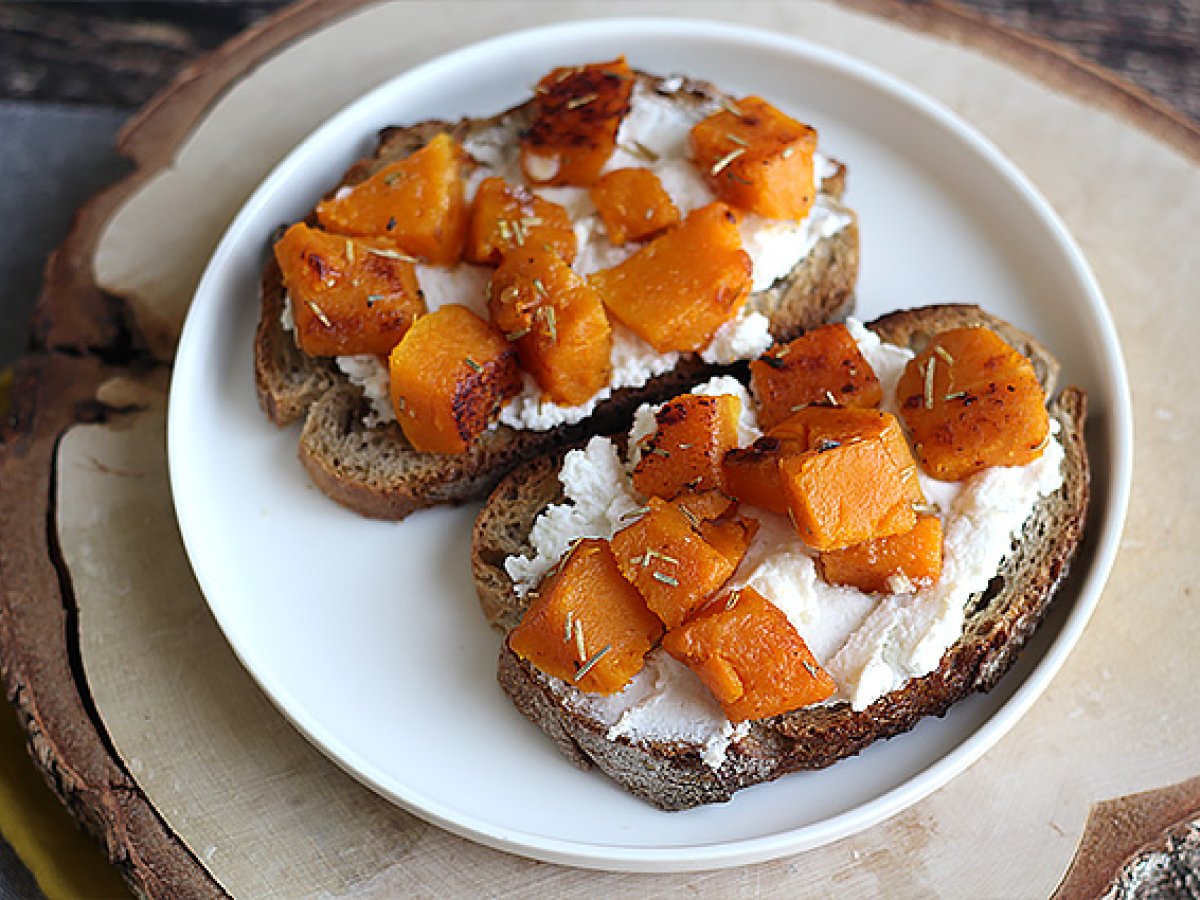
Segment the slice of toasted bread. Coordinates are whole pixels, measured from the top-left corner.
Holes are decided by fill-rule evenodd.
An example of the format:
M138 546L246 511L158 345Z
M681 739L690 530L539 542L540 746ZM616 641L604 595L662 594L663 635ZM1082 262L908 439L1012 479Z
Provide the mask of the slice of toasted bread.
M735 791L797 770L821 768L860 751L872 742L909 730L924 716L944 714L953 703L977 691L988 691L1009 667L1042 618L1074 554L1084 525L1089 489L1089 471L1083 432L1087 398L1078 388L1067 388L1049 403L1065 453L1062 487L1039 502L987 590L969 598L963 635L945 653L937 669L855 712L847 702L805 708L752 724L746 737L730 744L723 763L716 769L703 762L701 745L685 743L637 743L627 737L607 738L607 726L588 716L583 706L563 701L573 689L553 681L502 645L498 673L499 683L520 710L547 733L570 759L581 766L595 765L638 796L663 809L674 810L729 799ZM519 620L525 608L503 566L509 555L531 553L529 535L537 514L563 497L557 476L562 453L516 469L498 485L479 515L473 535L472 566L477 589L487 619L507 633ZM895 312L868 325L886 341L918 350L937 331L970 324L987 324L1032 360L1049 397L1059 368L1051 355L1032 337L973 306L954 305Z
M697 355L685 355L674 371L654 379L642 388L618 390L579 425L537 432L498 426L485 434L465 455L447 455L414 451L396 424L364 425L367 402L330 359L310 357L296 347L291 333L281 324L286 294L274 259L266 264L261 289L261 314L254 345L256 387L260 403L270 419L280 426L304 418L298 454L315 484L330 497L366 516L397 520L419 508L480 498L513 466L578 441L586 434L618 429L641 402L657 402L721 368L703 363ZM751 296L746 307L769 317L772 337L785 341L811 325L842 319L852 311L858 264L858 231L852 212L839 204L845 185L845 167L838 165L836 173L822 182L821 190L829 203L852 218L850 225L823 240L786 276ZM530 102L495 117L448 122L432 121L383 131L375 156L359 161L345 175L341 185L355 185L388 164L413 153L442 131L461 141L501 123L519 129L533 114ZM679 103L706 108L726 97L707 83L678 78L666 79L638 74L643 87L668 94Z

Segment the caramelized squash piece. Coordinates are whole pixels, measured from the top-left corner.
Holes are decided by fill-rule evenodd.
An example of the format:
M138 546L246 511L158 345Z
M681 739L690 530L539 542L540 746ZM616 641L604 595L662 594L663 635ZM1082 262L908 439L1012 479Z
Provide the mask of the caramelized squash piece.
M609 62L554 69L540 80L535 90L533 122L521 138L521 167L527 179L533 184L591 186L613 152L620 123L629 110L633 84L633 73L623 56Z
M746 586L714 601L681 627L667 631L661 645L676 658L690 667L710 690L732 722L768 718L827 699L837 688L831 676L822 668L785 614L752 588Z
M316 211L321 227L340 234L377 237L402 252L437 265L454 265L461 257L466 231L467 214L463 184L469 158L453 138L441 132L424 147L402 160L391 164L353 188L344 196L319 202Z
M695 527L707 520L719 518L733 511L734 501L729 495L717 490L705 490L695 491L688 489L674 497L673 502Z
M738 501L778 513L786 513L787 505L779 473L779 461L786 454L804 453L808 447L784 442L773 436L763 436L748 447L730 450L722 461L722 473L724 489Z
M468 262L498 265L506 253L516 249L549 246L569 264L574 260L577 248L576 236L567 211L560 205L537 196L524 186L507 184L501 177L489 177L480 184L471 205L464 256Z
M860 351L845 325L838 323L814 328L786 345L774 347L760 358L750 363L752 391L757 404L760 426L768 430L800 408L815 404L833 406L878 407L882 398L882 391L878 378Z
M703 538L696 525L676 504L651 496L646 512L638 520L613 535L612 549L623 575L636 586L651 610L669 627L676 626L707 601L732 575L738 563Z
M508 643L513 652L553 677L566 681L585 691L608 694L622 690L643 666L645 654L656 644L664 629L658 618L649 610L638 591L621 575L608 542L596 538L580 541L552 574L542 581L520 624L509 634Z
M312 357L364 354L387 355L405 334L416 317L426 311L413 264L372 243L328 234L299 223L291 226L273 247L291 303L297 344Z
M586 281L574 272L553 249L529 244L508 254L494 275L490 290L489 309L492 321L515 346L523 367L532 374L548 397L559 404L574 405L588 401L610 382L612 333L604 307Z
M497 329L465 307L450 303L418 319L392 351L389 361L391 398L397 420L412 446L420 451L462 454L484 432L505 401L519 392L522 383L515 350Z
M713 203L693 211L679 226L651 241L618 266L591 274L588 279L612 314L660 352L700 350L707 345L718 328L736 315L748 296L751 284L751 260L742 247L735 214L723 203Z
M700 534L706 541L724 555L736 567L745 555L760 526L759 520L746 516L734 516L702 521L699 527Z
M811 406L802 408L777 425L747 448L730 451L723 460L724 489L739 501L781 513L788 511L779 470L779 460L813 450L829 449L848 440L876 439L881 441L890 459L901 472L905 495L912 504L922 505L925 500L918 478L915 463L898 420L891 414L872 409Z
M796 456L785 456L779 462L779 471L789 515L802 540L815 549L822 551L838 549L868 540L910 530L915 524L916 517L905 482L905 473L893 459L890 450L881 439L863 438L842 443L827 449L811 450Z
M1047 440L1049 427L1046 399L1031 362L987 327L968 327L935 334L926 349L908 363L896 387L900 413L911 433L917 459L928 473L939 480L960 481L990 466L1020 466L1039 458Z
M640 241L655 235L679 222L680 214L658 177L651 170L644 168L623 168L607 173L599 178L591 189L590 196L604 225L611 243L620 247L629 241Z
M642 441L640 459L632 474L633 487L644 496L657 496L670 499L683 490L719 490L723 489L722 461L726 453L737 446L737 428L741 407L740 399L731 395L708 396L685 394L664 403L655 415L657 429Z
M817 131L783 113L762 98L751 96L726 106L695 125L690 135L693 159L715 194L730 205L770 218L800 220L808 214L816 197L814 155L817 144Z
M830 583L851 586L868 593L896 592L927 587L935 583L941 575L943 552L941 519L933 515L919 515L913 529L906 532L876 539L844 548L819 554L819 566L823 578Z
M828 449L832 445L852 440L868 438L881 440L892 461L902 472L906 495L913 504L924 504L925 498L918 479L915 461L898 419L891 414L876 409L811 406L798 410L767 433L787 445L796 446L803 443L808 450Z

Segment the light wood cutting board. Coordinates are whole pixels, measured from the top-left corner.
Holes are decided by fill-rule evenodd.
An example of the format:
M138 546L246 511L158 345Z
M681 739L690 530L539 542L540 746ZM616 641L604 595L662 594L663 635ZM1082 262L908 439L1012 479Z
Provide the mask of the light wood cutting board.
M937 3L912 7L868 0L856 3L689 3L688 14L776 29L859 56L932 94L982 130L1027 173L1062 215L1089 257L1108 299L1127 355L1137 409L1135 489L1122 553L1095 617L1063 671L1026 719L968 772L905 813L852 838L788 859L731 871L663 876L587 872L530 861L471 844L408 815L362 788L306 743L259 692L223 641L195 585L174 524L163 450L165 399L174 344L196 280L226 223L269 168L316 124L369 87L441 52L493 34L546 21L599 15L683 12L673 3L301 3L211 55L129 124L120 147L138 164L135 174L85 207L67 243L52 260L35 328L45 349L21 361L0 456L0 573L4 677L28 730L35 756L75 814L101 838L137 888L150 894L266 896L341 894L769 895L1026 896L1096 894L1132 852L1165 843L1170 828L1200 818L1200 710L1195 702L1200 617L1191 615L1200 478L1194 460L1200 363L1189 345L1200 324L1194 286L1200 282L1200 134L1192 124L1096 72Z

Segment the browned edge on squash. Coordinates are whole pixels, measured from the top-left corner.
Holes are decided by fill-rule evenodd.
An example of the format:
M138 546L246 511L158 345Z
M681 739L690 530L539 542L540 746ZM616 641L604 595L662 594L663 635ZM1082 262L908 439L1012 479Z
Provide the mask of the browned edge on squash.
M118 149L137 166L132 175L95 196L78 211L68 237L47 262L44 287L33 317L33 350L17 364L13 390L14 406L0 425L0 645L0 673L28 735L31 755L74 816L101 842L137 894L148 896L219 896L225 892L161 818L118 758L92 705L77 655L76 613L69 580L54 543L54 458L60 437L70 426L135 412L104 407L95 401L96 388L110 377L169 362L150 359L122 301L99 290L92 276L93 254L104 225L123 202L168 165L188 135L222 93L261 62L290 43L371 2L367 0L299 0L189 66L127 123L118 139ZM906 3L895 0L840 0L851 8L983 51L1068 93L1115 113L1194 159L1200 159L1200 126L1142 90L1048 41L1006 28L949 0ZM1126 857L1079 856L1059 891L1066 897L1072 884L1106 885ZM1165 833L1162 820L1142 816L1137 822L1135 846L1150 846ZM1140 809L1146 794L1118 800ZM1194 811L1196 786L1187 795Z

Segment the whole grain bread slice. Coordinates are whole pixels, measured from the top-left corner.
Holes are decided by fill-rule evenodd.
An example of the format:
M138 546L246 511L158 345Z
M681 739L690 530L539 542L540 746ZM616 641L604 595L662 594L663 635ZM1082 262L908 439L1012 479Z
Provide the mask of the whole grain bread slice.
M579 425L538 432L496 426L462 456L414 451L395 423L366 426L367 401L329 358L312 357L300 351L282 323L286 293L273 258L266 263L261 288L261 313L254 345L256 387L260 404L271 420L282 426L303 418L298 455L313 481L326 495L366 516L397 520L420 508L481 498L512 467L578 441L587 434L611 431L622 426L640 402L657 402L723 368L703 363L696 355L685 355L675 370L638 389L618 390ZM842 319L852 311L859 256L857 224L853 212L839 203L845 188L846 169L838 163L836 172L821 183L825 201L850 217L852 222L835 235L823 239L784 277L749 298L747 308L767 315L774 338L785 341L814 325ZM357 184L384 166L418 150L439 133L446 132L460 141L497 126L518 131L531 120L532 104L527 103L492 118L426 122L382 131L376 154L353 165L338 187ZM642 87L664 93L679 103L705 110L729 98L708 83L676 77L661 78L638 73Z
M575 764L597 767L638 796L663 809L676 810L730 799L737 790L799 770L820 768L857 753L875 741L910 730L923 716L941 716L958 700L995 686L1041 621L1076 551L1085 521L1089 490L1089 471L1084 436L1086 397L1081 390L1069 386L1050 402L1049 410L1060 426L1059 439L1065 450L1063 486L1040 501L987 590L968 599L964 635L946 651L937 669L880 698L864 710L855 711L846 703L806 708L753 723L747 736L729 746L724 762L716 769L703 762L701 746L684 743L641 743L624 736L609 740L606 727L566 700L574 689L549 677L502 646L498 666L498 681L520 711L538 725ZM562 453L525 465L502 480L481 511L473 534L472 571L486 618L506 633L518 623L526 605L516 594L503 565L507 556L532 552L528 538L534 519L547 505L563 500L557 475ZM951 305L896 312L869 324L885 340L918 350L938 331L969 324L987 324L1033 361L1049 397L1059 369L1052 356L1034 338L974 306Z

